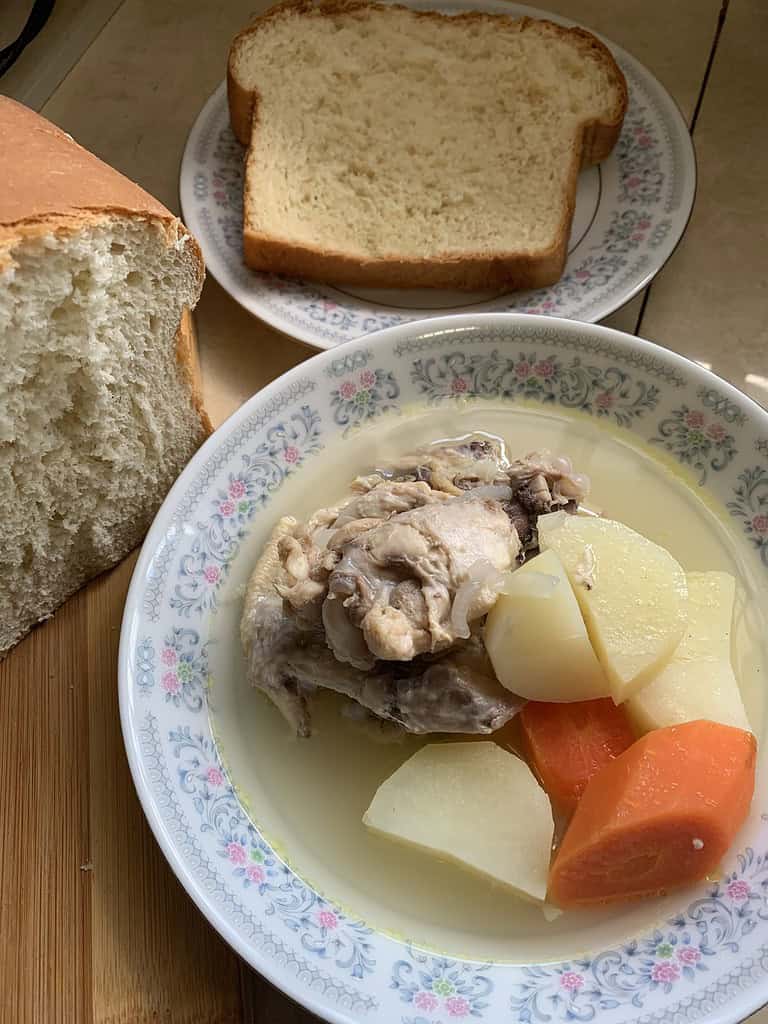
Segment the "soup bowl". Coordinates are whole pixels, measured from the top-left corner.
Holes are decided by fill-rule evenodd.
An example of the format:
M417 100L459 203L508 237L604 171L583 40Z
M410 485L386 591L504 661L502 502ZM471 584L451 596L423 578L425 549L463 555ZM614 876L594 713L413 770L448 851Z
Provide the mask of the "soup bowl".
M480 313L394 327L308 359L254 396L207 441L177 481L148 534L129 591L121 634L119 681L122 724L129 765L147 820L172 868L201 911L238 953L274 984L321 1018L338 1023L443 1024L455 1020L664 1024L680 1020L738 1021L768 1000L768 790L762 755L751 814L716 877L656 900L559 917L522 904L475 879L465 887L459 869L363 836L359 816L377 781L408 755L395 745L373 754L367 737L320 717L316 739L296 740L265 699L246 687L237 634L245 583L260 545L280 513L306 514L317 506L326 475L352 476L392 435L402 447L433 424L436 437L509 421L507 443L528 438L536 423L589 456L608 515L612 500L674 550L687 570L732 567L739 577L742 616L759 642L768 575L768 413L707 370L656 345L603 327L536 316ZM762 646L746 657L735 651L755 732L762 737ZM499 794L490 794L495 813L514 813Z

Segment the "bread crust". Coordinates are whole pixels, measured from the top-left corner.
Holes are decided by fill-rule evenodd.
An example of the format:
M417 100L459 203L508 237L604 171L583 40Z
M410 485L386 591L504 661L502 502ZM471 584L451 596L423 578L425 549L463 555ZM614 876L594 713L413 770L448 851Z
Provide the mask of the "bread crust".
M0 96L0 262L0 273L13 262L12 249L26 239L64 232L71 232L106 221L113 217L135 216L156 224L163 231L167 246L183 246L195 280L195 303L199 297L205 274L204 261L198 244L179 219L147 192L78 144L61 129L23 105L7 97ZM187 312L177 334L176 357L182 375L189 383L192 401L206 436L213 428L202 404L199 369L191 320Z
M202 379L197 342L197 338L191 311L186 307L182 313L179 329L176 336L175 348L176 358L182 373L185 377L190 390L192 404L200 419L201 425L206 436L213 432L213 425L203 403Z
M186 264L191 284L190 306L197 302L204 277L204 264L198 244L177 217L146 192L74 142L68 135L29 109L5 97L0 97L0 289L3 272L14 267L14 251L23 241L54 235L59 236L127 217L143 220L159 229L167 246L178 248ZM0 659L41 617L46 618L88 580L115 565L140 543L166 493L160 489L147 498L139 514L127 516L113 526L108 556L94 548L78 556L47 582L46 596L41 596L39 608L0 623ZM189 453L213 430L203 405L192 315L185 307L175 335L174 352L180 378L184 381L199 425L190 436ZM169 485L186 454L178 452L176 462L164 468Z
M600 40L582 28L566 28L544 19L516 18L474 11L449 16L435 11L415 11L402 5L388 5L388 9L407 11L416 18L462 24L501 20L521 32L532 30L575 39L585 59L599 62L606 68L618 96L613 116L606 120L584 122L572 149L564 202L564 212L552 247L547 251L442 255L412 261L393 258L357 258L347 253L301 245L253 230L245 218L243 234L244 260L253 269L353 285L376 287L450 288L472 290L507 288L517 290L544 287L555 283L563 273L580 169L606 159L620 136L628 101L626 81L609 50ZM246 166L253 146L258 145L259 92L249 90L237 77L236 66L241 44L275 18L304 16L329 17L341 14L363 14L381 5L364 0L284 0L254 20L231 44L228 63L227 84L231 126L238 140L248 147Z
M562 274L567 254L567 229L561 227L559 243L547 254L511 254L507 256L467 255L418 260L382 259L362 260L343 253L300 246L248 231L244 232L244 261L253 269L341 284L388 288L402 288L404 280L413 288L453 288L463 290L479 290L503 288L529 289L547 286L558 280Z

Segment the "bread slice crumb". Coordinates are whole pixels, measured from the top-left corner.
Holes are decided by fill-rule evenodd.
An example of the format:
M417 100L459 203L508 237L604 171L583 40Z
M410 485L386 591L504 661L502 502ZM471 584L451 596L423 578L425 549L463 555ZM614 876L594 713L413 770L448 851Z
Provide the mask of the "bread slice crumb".
M540 20L476 13L451 16L353 0L287 0L260 17L234 40L229 59L229 101L233 131L248 148L245 176L244 255L251 268L361 285L390 287L511 288L537 287L556 282L564 268L579 168L606 158L618 138L627 104L626 81L606 47L591 34Z

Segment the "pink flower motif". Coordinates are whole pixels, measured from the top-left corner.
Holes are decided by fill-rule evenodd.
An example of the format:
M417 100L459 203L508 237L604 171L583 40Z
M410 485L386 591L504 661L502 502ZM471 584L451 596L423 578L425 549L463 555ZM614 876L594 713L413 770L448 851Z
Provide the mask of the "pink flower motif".
M246 869L246 875L250 882L257 884L261 884L264 880L265 876L263 868L257 865L249 865Z
M219 568L213 565L208 565L204 570L204 576L207 582L214 585L220 578L220 572Z
M641 184L641 180L638 176L633 176L627 180L627 187L631 189L635 188Z
M575 272L574 277L579 280L585 281L591 278L591 272L586 270L580 270Z
M687 965L694 964L701 959L701 953L697 948L689 946L684 946L677 951L677 957L680 962Z
M530 364L526 361L520 361L515 368L515 372L518 378L523 379L527 378L530 374L531 368Z
M452 996L445 1000L445 1007L449 1016L457 1018L467 1016L470 1012L470 1006L467 1000L461 996Z
M678 964L673 961L665 960L654 964L650 973L653 981L664 984L668 984L677 981L680 977L680 968Z
M414 1005L420 1010L427 1012L432 1012L438 1007L438 1000L431 992L419 991L414 998Z
M239 499L245 495L246 489L244 482L239 479L234 479L229 486L229 494L234 499Z
M178 693L180 689L180 682L175 672L167 672L162 676L161 683L164 690L168 693L174 695Z
M351 380L344 380L340 386L339 393L344 400L349 400L354 396L357 390L356 386Z
M729 883L726 889L727 896L736 902L742 902L748 899L751 894L751 889L748 883L743 880L736 880Z
M644 234L637 232L631 236L633 241L640 242L644 240Z
M542 303L542 309L547 310L554 308L555 303L551 300L547 300Z
M603 392L596 396L595 403L599 409L608 410L613 407L615 400L615 396L609 392Z
M568 971L563 973L561 977L561 986L569 991L574 992L581 988L584 982L583 976L575 972Z
M235 842L230 842L226 848L227 855L230 862L236 865L244 865L247 859L246 852L242 844Z
M764 515L756 515L752 520L751 524L753 528L757 533L764 534L768 533L768 516Z
M461 377L455 377L452 383L452 392L455 394L461 394L467 391L468 384L465 378Z
M644 148L648 148L652 143L651 137L645 134L641 134L643 135L638 136L638 144Z
M285 461L291 464L295 463L298 461L300 453L297 447L290 445L285 448L283 453Z
M360 375L360 383L365 388L370 388L376 383L376 374L369 370L365 370Z
M712 423L706 428L706 433L708 437L718 443L722 441L726 434L725 428L720 424L716 423Z
M545 379L552 377L555 369L551 361L547 360L543 360L535 364L534 368L534 373L538 376Z
M651 227L651 222L648 218L641 219L643 220L638 221L637 228L641 230L646 230Z
M166 647L162 652L161 657L162 663L169 666L175 665L177 661L177 653L171 648Z
M228 517L232 516L235 511L235 506L233 501L229 500L226 500L219 503L219 511L223 516Z
M206 778L209 785L218 787L222 785L224 781L223 773L216 767L212 766L208 770L206 774Z
M688 427L692 429L699 429L704 425L705 419L703 413L694 410L686 414L685 418L685 422Z
M318 924L323 928L329 930L335 929L338 925L338 918L334 912L327 910L322 910L318 912L317 917Z

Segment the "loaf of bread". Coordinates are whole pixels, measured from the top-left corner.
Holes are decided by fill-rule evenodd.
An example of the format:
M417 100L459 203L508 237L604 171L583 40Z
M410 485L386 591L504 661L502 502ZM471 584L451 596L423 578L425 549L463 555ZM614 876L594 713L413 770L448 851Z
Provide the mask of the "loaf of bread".
M234 40L229 57L228 88L231 123L238 140L249 146L245 169L244 257L252 268L359 285L395 287L526 288L553 284L563 272L580 168L606 158L619 136L627 103L626 81L607 48L588 32L538 20L472 12L453 16L355 0L288 0L258 18Z
M0 514L0 657L37 621L47 617L82 584L126 555L140 540L175 477L211 428L201 404L190 313L199 296L205 270L199 248L179 220L148 194L75 143L67 134L20 104L0 96Z

